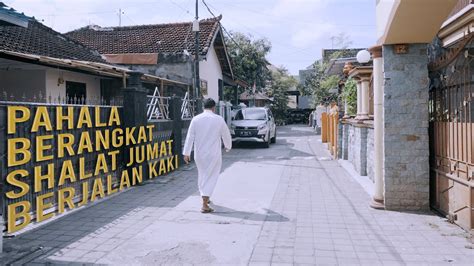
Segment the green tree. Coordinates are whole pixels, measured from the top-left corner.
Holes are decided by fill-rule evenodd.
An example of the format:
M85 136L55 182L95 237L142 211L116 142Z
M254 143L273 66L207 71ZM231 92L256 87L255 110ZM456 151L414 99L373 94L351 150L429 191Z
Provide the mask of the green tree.
M320 104L326 105L337 99L337 94L332 93L332 89L338 88L339 77L336 75L327 76L325 72L326 72L328 66L327 62L318 61L313 64L314 72L306 78L305 86L304 90L312 96L312 103L314 107Z
M272 75L271 86L269 86L269 92L273 99L272 111L275 117L276 122L279 123L283 122L286 118L286 112L288 108L288 99L287 91L291 88L297 85L297 80L287 72L289 71L283 67L280 67L275 70L277 71L272 71Z
M341 50L334 52L327 61L322 59L317 61L313 64L313 72L306 80L304 88L300 88L300 91L304 91L306 93L310 93L313 97L313 107L314 107L320 104L327 105L333 101L338 101L338 93L333 93L332 91L337 88L341 77L338 75L327 75L326 72L329 66L329 60L348 56L348 52L347 47L352 43L344 32L331 37L333 44L340 48Z
M238 78L248 83L251 88L255 83L257 92L265 88L268 82L271 78L271 74L267 67L269 63L266 58L271 49L271 43L266 39L254 39L252 36L237 32L232 33L232 38L226 38L227 49L231 58L234 75Z
M357 110L357 86L356 81L351 78L349 78L345 83L344 89L341 95L340 96L341 101L347 101L348 109L347 115L355 115Z
M330 76L323 76L319 83L319 88L315 90L314 89L313 98L313 103L317 105L318 104L328 105L332 102L337 100L338 96L337 95L338 84L340 79L340 77L336 75L332 75ZM332 90L336 90L335 92Z

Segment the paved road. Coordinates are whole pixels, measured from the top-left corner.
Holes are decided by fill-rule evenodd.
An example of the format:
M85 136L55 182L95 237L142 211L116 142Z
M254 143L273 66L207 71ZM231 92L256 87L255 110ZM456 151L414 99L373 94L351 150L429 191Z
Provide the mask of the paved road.
M194 264L266 265L271 264L372 265L447 265L471 265L474 261L474 252L465 232L457 227L432 214L416 214L373 210L368 207L369 195L336 161L331 160L320 139L306 126L288 126L279 128L277 142L268 149L252 147L248 145L237 147L224 156L224 169L212 199L216 212L212 214L199 213L200 201L196 186L196 169L191 166L167 177L130 190L89 208L77 212L14 239L6 240L7 255L2 260L19 263L48 263L65 264L72 263L172 265Z

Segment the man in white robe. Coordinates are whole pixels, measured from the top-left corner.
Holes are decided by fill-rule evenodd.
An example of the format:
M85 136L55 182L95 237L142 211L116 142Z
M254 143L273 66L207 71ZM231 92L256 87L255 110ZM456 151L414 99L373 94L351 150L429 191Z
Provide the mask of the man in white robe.
M221 170L222 160L222 142L227 152L232 148L232 141L230 132L226 123L222 117L214 113L216 104L214 100L210 98L204 100L204 112L194 117L191 122L187 134L183 152L185 162L189 164L191 151L194 147L194 158L198 171L198 185L202 200L202 207L201 212L206 213L214 211L209 206L209 199L213 192L215 187Z

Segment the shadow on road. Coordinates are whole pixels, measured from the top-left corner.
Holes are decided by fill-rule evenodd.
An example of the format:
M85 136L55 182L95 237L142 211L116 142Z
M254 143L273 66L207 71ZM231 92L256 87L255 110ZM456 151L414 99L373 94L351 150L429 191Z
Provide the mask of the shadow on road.
M278 213L268 209L265 209L266 213L265 214L248 212L243 211L239 211L226 207L218 205L213 205L215 212L211 213L213 215L227 217L235 218L252 221L263 221L282 222L286 222L290 220L288 218Z

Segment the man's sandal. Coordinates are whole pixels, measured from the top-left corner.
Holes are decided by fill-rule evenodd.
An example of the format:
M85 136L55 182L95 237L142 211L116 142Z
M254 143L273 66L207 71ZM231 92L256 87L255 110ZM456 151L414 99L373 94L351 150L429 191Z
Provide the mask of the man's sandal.
M214 209L210 208L206 209L202 208L201 211L201 213L209 213L214 212Z

